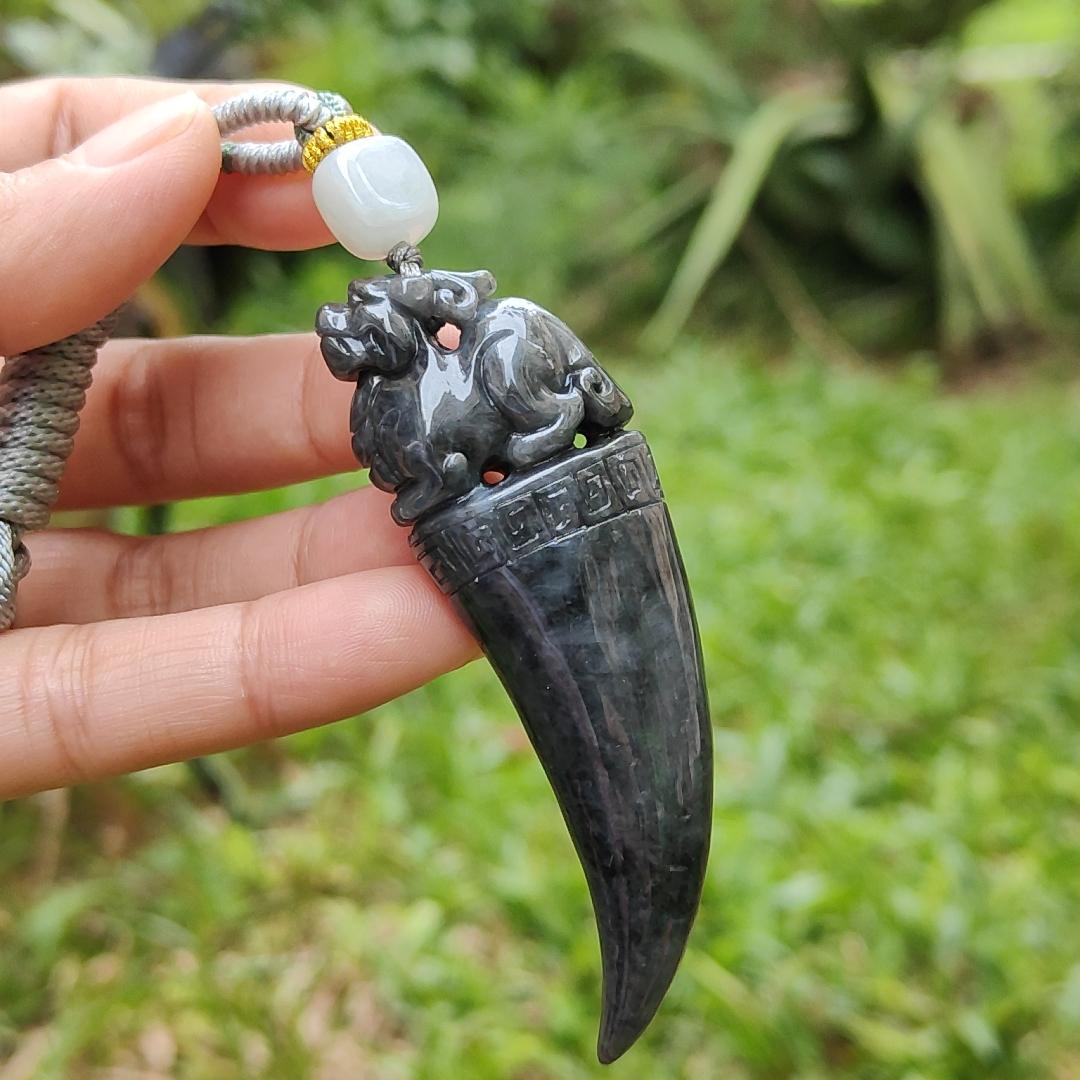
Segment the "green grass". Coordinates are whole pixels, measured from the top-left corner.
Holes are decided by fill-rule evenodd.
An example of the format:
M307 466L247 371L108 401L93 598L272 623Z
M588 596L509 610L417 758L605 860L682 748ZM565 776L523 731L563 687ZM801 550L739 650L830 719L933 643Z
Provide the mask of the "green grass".
M638 1078L916 1078L1077 1076L1080 1061L1080 387L1031 379L950 396L918 365L888 376L799 362L768 369L746 348L685 347L670 363L613 366L635 399L659 463L697 597L716 726L716 829L707 892L689 953L668 1000L644 1041L607 1075ZM593 1076L600 969L586 890L555 804L509 705L488 671L479 664L367 716L230 757L254 791L294 807L257 831L229 822L178 766L76 791L56 881L35 885L32 870L43 839L38 803L0 807L0 1057L18 1050L42 1078L96 1076L107 1065L185 1077L574 1078ZM184 524L258 511L296 499L296 492L185 507Z

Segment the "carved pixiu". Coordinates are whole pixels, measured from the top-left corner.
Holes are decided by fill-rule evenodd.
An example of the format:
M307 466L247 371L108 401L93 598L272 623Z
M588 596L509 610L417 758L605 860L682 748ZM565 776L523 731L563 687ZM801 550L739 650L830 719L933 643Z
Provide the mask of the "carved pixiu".
M512 472L534 466L571 447L579 432L591 441L625 424L632 415L632 404L579 339L555 316L525 299L488 299L496 284L488 271L462 273L433 270L351 283L347 304L325 304L316 321L324 358L337 378L358 383L351 418L354 451L376 486L397 494L392 513L399 524L411 523L430 510L481 485L485 471ZM454 349L441 345L437 336L447 322L459 328L460 340Z

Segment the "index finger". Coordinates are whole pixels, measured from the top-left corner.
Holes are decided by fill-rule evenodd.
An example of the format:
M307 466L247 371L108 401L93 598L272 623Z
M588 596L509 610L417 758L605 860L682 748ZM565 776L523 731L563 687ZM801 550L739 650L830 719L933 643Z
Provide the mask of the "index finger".
M479 649L425 570L415 565L371 570L305 586L250 601L195 611L84 625L13 630L0 637L0 800L243 745L364 712L476 657Z
M106 126L159 100L185 92L194 92L210 105L253 90L282 88L291 84L276 82L195 82L117 77L89 78L61 77L23 81L0 87L0 171L12 171L67 152ZM308 173L273 176L221 175L205 211L189 236L189 242L201 244L230 244L276 250L298 250L330 243L333 239L314 206ZM281 139L293 135L288 124L268 124L250 129L236 138Z

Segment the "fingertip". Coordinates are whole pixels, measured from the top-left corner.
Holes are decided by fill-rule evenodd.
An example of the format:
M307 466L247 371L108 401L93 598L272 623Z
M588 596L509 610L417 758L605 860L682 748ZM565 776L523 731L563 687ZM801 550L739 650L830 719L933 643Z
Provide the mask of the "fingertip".
M455 611L421 566L417 565L366 571L261 598L243 606L239 651L242 685L248 688L247 708L241 711L230 739L232 744L285 734L369 711L479 657L479 648ZM259 728L251 729L252 716Z
M183 92L150 104L109 124L61 158L73 165L109 169L142 164L166 151L179 152L180 158L187 156L195 168L217 167L220 152L217 147L216 125L210 107L193 92Z
M423 568L415 564L349 575L308 594L313 606L305 623L312 633L337 642L341 670L366 671L377 678L365 680L365 692L379 685L384 701L447 671L455 669L479 656L478 645L447 598ZM334 586L338 599L332 612L325 607L325 589ZM362 703L362 708L371 708L371 700ZM328 633L330 621L337 625Z
M212 193L221 168L221 141L216 120L210 105L196 94L190 93L183 96L194 98L191 123L188 127L169 149L176 154L178 167L184 173L190 173L203 193L203 206Z
M433 674L456 669L479 655L479 647L448 598L438 588L428 573L418 565L402 567L392 567L385 570L386 587L378 596L381 621L386 630L379 649L394 660L429 655L434 666Z
M10 355L57 340L97 321L120 304L172 254L199 218L213 190L220 159L216 125L208 105L193 94L180 94L145 108L103 129L69 154L19 171L0 190L0 219L6 222L5 243L0 252L0 279L6 286L0 298L0 354Z
M211 198L220 169L221 151L217 125L210 107L194 93L186 93L143 110L135 117L161 109L174 109L182 119L169 137L113 165L110 178L115 207L148 228L162 262L184 240ZM128 121L120 121L107 131L124 127ZM85 147L74 153L85 153Z

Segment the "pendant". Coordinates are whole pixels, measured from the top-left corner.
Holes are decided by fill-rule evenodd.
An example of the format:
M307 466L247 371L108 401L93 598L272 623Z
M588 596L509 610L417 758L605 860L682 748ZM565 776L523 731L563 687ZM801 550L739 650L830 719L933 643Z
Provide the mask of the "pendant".
M701 896L710 838L712 789L711 734L700 646L685 572L652 457L643 434L626 429L632 404L574 333L555 316L527 300L495 297L491 273L425 270L415 245L431 227L438 208L430 178L407 144L367 133L313 150L316 202L344 246L365 258L386 256L391 275L351 283L346 304L326 304L316 318L322 353L334 376L356 384L350 421L354 452L376 487L395 494L391 515L410 532L416 554L478 639L513 703L547 774L583 867L596 916L604 974L598 1058L611 1063L631 1046L655 1014L681 959ZM447 343L446 325L456 328L457 344Z

